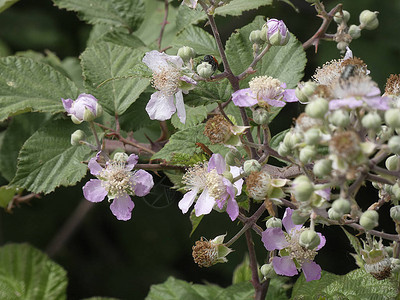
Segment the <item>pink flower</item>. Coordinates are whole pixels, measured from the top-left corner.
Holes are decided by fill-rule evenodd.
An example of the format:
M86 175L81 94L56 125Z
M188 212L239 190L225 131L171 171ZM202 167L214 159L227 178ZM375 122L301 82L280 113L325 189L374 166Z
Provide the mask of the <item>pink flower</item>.
M290 34L285 24L282 20L278 20L273 18L274 19L269 19L265 25L263 27L262 33L263 31L265 35L265 40L270 44L276 46L282 46L286 45L290 38Z
M134 154L128 155L124 153L116 153L114 160L108 160L103 168L97 161L100 151L98 155L90 160L88 166L91 174L96 176L99 179L92 179L83 186L84 197L91 202L101 202L107 196L112 202L110 206L112 213L116 216L118 220L129 220L131 217L131 213L134 207L134 203L131 199L129 195L144 196L149 193L154 184L151 174L143 170L133 171L132 170L138 160L138 156Z
M282 222L286 230L286 234L281 228L267 228L262 234L262 240L267 251L280 250L280 256L274 256L272 260L272 264L276 273L280 275L291 276L298 274L298 268L303 270L306 280L307 281L318 280L321 276L321 267L313 261L313 260L317 253L317 251L325 245L326 241L325 237L318 233L320 240L320 244L314 250L306 249L299 244L299 240L300 234L307 228L304 228L300 225L294 225L292 218L293 209L287 208L286 209Z
M96 117L100 116L102 112L102 108L97 99L93 96L89 94L80 94L76 100L68 99L62 99L62 101L64 108L74 123L79 124L84 121L93 121Z

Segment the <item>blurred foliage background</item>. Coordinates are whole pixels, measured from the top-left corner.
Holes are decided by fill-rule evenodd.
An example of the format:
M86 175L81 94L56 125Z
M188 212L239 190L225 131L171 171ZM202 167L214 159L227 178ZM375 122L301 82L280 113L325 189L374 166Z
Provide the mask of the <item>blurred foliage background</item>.
M66 269L69 277L68 294L69 299L79 299L94 296L107 296L128 299L143 299L148 292L150 285L163 282L170 276L197 283L208 282L228 286L231 282L233 269L244 259L246 248L243 238L233 245L235 252L229 255L229 263L217 265L208 269L197 268L191 257L191 247L202 235L209 239L228 232L227 238L232 237L240 228L237 222L231 222L227 215L214 213L205 217L193 236L189 237L191 226L188 215L182 215L176 204L183 195L168 188L172 185L160 174L153 174L157 187L148 197L134 199L136 206L131 220L127 222L118 221L111 213L107 204L103 203L94 206L82 199L82 186L89 176L74 188L58 188L56 192L13 209L12 213L0 212L0 245L12 242L27 242L51 254L52 258ZM84 50L92 27L80 21L74 13L61 10L54 6L51 0L22 0L0 14L0 56L13 55L20 51L32 50L44 54L51 51L61 59L78 56ZM375 31L362 31L362 37L352 42L351 47L353 54L366 62L373 78L382 90L390 73L400 73L399 59L400 55L400 1L354 0L343 0L343 7L351 13L350 23L358 24L358 15L364 9L379 11L380 26ZM315 10L303 0L292 0L293 4L298 8L299 13L282 1L274 1L274 5L255 11L248 12L240 17L216 18L223 38L227 39L234 29L245 25L258 15L283 19L290 30L303 43L319 28L321 21L315 14ZM324 270L342 275L355 268L354 260L348 253L351 249L342 230L334 228L322 228L323 232L327 237L327 245L319 253L316 260ZM335 44L322 41L318 48L318 54L313 47L307 50L308 64L303 79L308 80L316 68L329 60L341 57ZM300 107L288 105L273 125L272 131L276 133L290 126L292 118L300 113ZM359 195L366 209L378 195L365 188ZM77 226L68 240L61 244L56 241L64 236L62 229L66 222ZM78 207L88 211L82 222L74 224L73 214ZM260 239L254 235L260 265L265 254ZM389 220L381 220L381 226L386 232L395 233ZM324 1L326 8L331 10L339 1ZM336 32L335 24L331 24L331 32ZM336 245L345 245L340 250ZM175 0L172 5L180 4ZM59 247L55 250L54 243Z

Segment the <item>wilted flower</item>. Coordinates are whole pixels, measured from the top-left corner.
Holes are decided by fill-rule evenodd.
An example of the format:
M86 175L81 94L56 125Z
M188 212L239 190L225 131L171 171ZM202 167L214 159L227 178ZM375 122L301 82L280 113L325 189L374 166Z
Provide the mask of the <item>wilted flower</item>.
M183 92L186 93L193 88L193 84L197 82L183 74L183 61L181 57L177 56L171 56L154 50L146 53L142 61L153 71L152 86L159 91L152 94L150 100L146 106L146 110L151 120L157 119L161 121L169 119L176 111L181 122L185 124L186 117L186 113L183 100Z
M100 153L90 160L88 166L91 174L96 176L99 179L91 179L83 188L84 197L91 202L101 202L107 196L112 202L110 206L112 213L116 216L118 220L129 220L131 217L131 212L134 207L134 203L131 199L129 195L135 196L144 196L149 193L154 184L151 174L143 170L132 171L139 158L134 153L129 156L124 153L117 153L115 159L107 161L104 168L97 162Z
M64 108L75 124L79 124L84 121L93 121L94 119L102 114L102 108L98 101L93 95L81 93L75 101L71 99L62 99L62 101Z
M226 235L220 235L212 240L208 241L201 238L200 241L196 241L195 246L192 247L193 252L192 253L195 262L201 267L209 267L218 263L223 263L227 262L226 256L233 251L222 243Z
M216 115L207 121L205 127L203 134L207 136L212 144L223 144L236 145L240 143L239 136L241 134L249 127L247 126L240 126L234 125L226 119L221 115Z
M286 102L297 102L298 100L295 94L295 89L286 89L286 84L272 77L268 76L257 76L252 79L249 83L249 88L243 89L237 91L232 94L232 100L236 106L243 107L249 107L258 104L259 106L268 108L270 106L278 107L282 107L286 105Z
M230 172L227 174L227 167L223 157L219 154L213 154L208 163L201 163L196 165L188 170L183 177L183 182L186 186L184 187L188 191L180 201L178 205L182 212L186 213L196 199L198 193L201 193L196 202L194 208L196 216L209 214L215 205L220 209L226 207L226 211L232 220L236 219L239 213L239 208L234 195L240 195L243 182L243 179L239 179L233 184L225 177L222 175L238 176L240 173L240 168L232 166L230 168Z
M313 261L315 256L317 255L317 251L323 247L326 241L324 236L319 233L320 241L319 245L313 249L306 249L299 244L299 240L301 233L308 230L300 225L295 225L291 219L293 210L287 207L282 222L286 230L286 234L280 227L266 229L262 234L262 240L265 246L268 251L279 250L280 256L274 256L272 259L272 264L276 273L280 275L291 276L298 274L298 269L302 269L305 275L306 281L318 280L321 276L321 267Z

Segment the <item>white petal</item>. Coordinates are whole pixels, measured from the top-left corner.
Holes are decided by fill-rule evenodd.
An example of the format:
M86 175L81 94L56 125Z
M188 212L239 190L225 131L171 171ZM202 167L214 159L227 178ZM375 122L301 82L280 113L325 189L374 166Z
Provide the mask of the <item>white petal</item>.
M209 214L211 211L215 203L215 199L210 196L207 189L205 189L201 194L198 199L195 205L195 213L197 217L201 215Z
M168 67L168 63L165 58L163 54L155 50L149 52L147 52L143 58L142 60L153 72L157 72L162 68Z
M181 122L181 123L185 124L186 118L186 112L183 99L183 95L181 90L180 90L175 94L176 104L177 114Z
M198 191L198 189L193 189L185 194L181 200L179 201L178 206L182 211L182 213L187 213L188 210L192 205L194 201Z
M171 118L172 114L176 112L176 108L174 104L174 96L166 96L160 92L156 92L151 95L151 98L146 107L146 110L150 118L150 119L163 121Z

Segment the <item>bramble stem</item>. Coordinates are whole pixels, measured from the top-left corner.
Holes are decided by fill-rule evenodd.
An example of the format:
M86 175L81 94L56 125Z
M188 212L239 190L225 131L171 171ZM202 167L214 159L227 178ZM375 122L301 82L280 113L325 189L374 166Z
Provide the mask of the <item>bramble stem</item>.
M165 11L164 18L161 28L160 32L159 37L157 40L158 45L158 49L161 53L161 44L163 36L164 31L166 26L168 23L167 19L168 17L169 2L170 1L166 0L163 2L165 3L164 8Z

